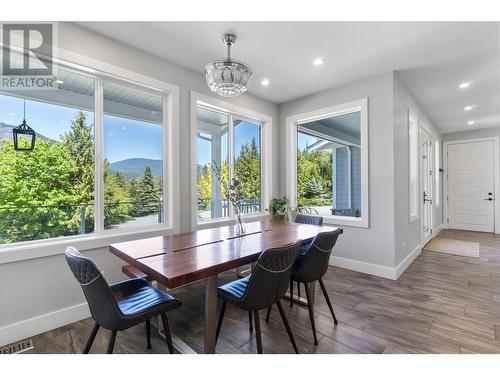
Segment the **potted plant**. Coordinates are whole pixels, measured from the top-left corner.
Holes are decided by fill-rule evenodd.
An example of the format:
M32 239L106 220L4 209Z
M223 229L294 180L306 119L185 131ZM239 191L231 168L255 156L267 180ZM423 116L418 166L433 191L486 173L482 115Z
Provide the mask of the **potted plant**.
M285 195L281 198L273 198L271 201L269 210L275 219L284 219L288 208L288 200Z

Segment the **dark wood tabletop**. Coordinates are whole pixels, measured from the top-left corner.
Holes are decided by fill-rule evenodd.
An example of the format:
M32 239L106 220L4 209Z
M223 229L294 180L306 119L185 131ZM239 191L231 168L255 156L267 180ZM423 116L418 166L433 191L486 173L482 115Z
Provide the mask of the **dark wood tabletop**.
M119 243L110 245L111 252L162 284L169 288L174 288L256 261L260 254L268 248L279 247L300 240L310 239L320 232L334 230L338 228L294 223L282 221L263 221L247 224L247 235L240 237L235 237L234 226L200 230L195 232L165 236Z

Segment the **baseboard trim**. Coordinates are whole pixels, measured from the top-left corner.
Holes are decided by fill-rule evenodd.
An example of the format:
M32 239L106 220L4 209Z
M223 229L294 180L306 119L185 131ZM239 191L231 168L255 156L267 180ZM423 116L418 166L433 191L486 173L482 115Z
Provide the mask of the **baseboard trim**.
M423 246L419 245L409 253L395 268L395 278L393 279L397 280L404 272L417 257L421 254L422 250L422 247Z
M361 261L335 256L331 256L328 264L342 268L348 269L354 271L390 279L395 280L396 275L395 268L363 262Z
M28 319L8 325L0 327L0 347L41 333L42 333L91 316L87 303L82 303L77 305L72 306Z

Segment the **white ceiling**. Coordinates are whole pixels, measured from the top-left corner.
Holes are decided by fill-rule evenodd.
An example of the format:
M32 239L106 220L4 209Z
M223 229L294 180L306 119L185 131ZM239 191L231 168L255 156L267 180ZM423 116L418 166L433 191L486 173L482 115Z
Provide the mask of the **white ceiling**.
M495 22L79 22L81 26L178 64L203 74L204 67L209 61L225 56L225 49L220 38L223 33L230 32L236 33L238 38L232 52L233 57L246 62L253 68L254 75L249 87L250 93L277 103L284 102L364 78L393 70L400 70L402 78L434 123L444 132L471 129L467 122L474 119L476 128L500 125L500 59L499 24ZM476 82L467 90L458 90L458 84L464 80ZM320 67L313 66L312 61L317 56L323 56L326 62ZM259 85L262 78L270 79L270 85L266 87ZM473 111L464 112L463 107L468 104L475 105Z

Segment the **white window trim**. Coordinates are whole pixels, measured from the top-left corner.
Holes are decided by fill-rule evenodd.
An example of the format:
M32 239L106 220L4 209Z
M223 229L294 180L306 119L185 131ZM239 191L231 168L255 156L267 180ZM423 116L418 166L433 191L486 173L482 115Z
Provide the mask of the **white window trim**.
M136 228L132 230L112 230L100 231L100 225L92 234L71 236L0 245L0 264L55 255L64 253L66 246L71 245L77 246L79 250L85 250L105 247L113 243L179 232L180 225L180 214L179 157L179 93L179 88L166 82L162 81L94 59L62 49L58 49L60 58L54 59L56 63L66 68L96 76L96 86L101 79L113 80L123 85L132 85L136 88L157 92L159 96L164 96L163 113L164 138L163 149L163 175L166 180L164 184L164 214L168 218L168 222L152 226ZM102 130L98 123L98 109L98 105L94 109L95 114L96 138L96 149L101 155L96 155L96 171L102 173L102 163L97 162L102 157L102 134L98 136L97 132ZM95 189L96 195L96 204L102 205L100 189L104 189L102 179L95 178L96 184L100 185Z
M212 107L218 110L258 121L261 125L261 198L262 212L255 214L249 214L244 216L246 221L254 221L269 216L265 209L269 204L271 198L272 186L272 117L233 104L228 102L191 91L191 195L191 229L193 230L223 226L233 223L237 220L233 217L211 219L204 222L199 223L197 215L197 200L198 196L197 177L197 106L200 104L206 107ZM232 142L228 142L230 148Z
M325 224L350 226L368 228L369 226L369 192L368 135L368 97L357 100L309 112L293 115L286 118L286 168L285 172L286 178L286 194L292 207L297 205L297 132L298 122L302 123L355 112L360 112L361 138L361 218L348 217L328 215L323 217Z
M408 150L408 208L409 222L411 223L419 219L420 215L420 170L420 132L419 119L415 112L408 108L407 116ZM412 197L411 190L411 175L410 177L412 161L410 152L411 148L411 142L414 141L416 149L415 150L417 154L416 166L416 170L417 186L415 190L416 196ZM411 116L415 121L415 138L413 141L410 136L411 132L410 125L411 127L410 120ZM414 213L411 212L411 203L412 199L415 199L415 204L416 204Z

